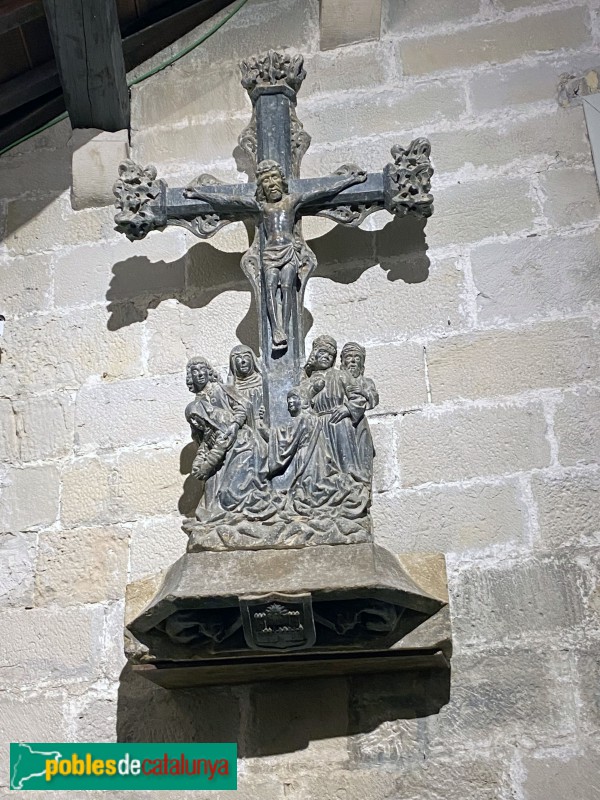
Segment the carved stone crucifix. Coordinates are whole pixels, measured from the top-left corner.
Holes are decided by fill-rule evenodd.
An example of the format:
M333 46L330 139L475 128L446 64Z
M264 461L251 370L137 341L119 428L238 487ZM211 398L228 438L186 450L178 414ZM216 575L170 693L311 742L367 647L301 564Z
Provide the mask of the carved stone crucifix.
M254 222L256 235L250 248L241 259L241 266L252 286L259 315L259 339L265 379L264 391L267 422L278 423L285 418L284 404L270 402L271 398L284 396L288 389L298 382L304 357L303 300L306 284L316 265L316 258L302 236L301 219L307 215L325 216L345 225L358 226L367 215L383 208L400 217L410 213L425 218L432 214L430 143L424 138L414 140L407 149L396 145L391 151L394 160L379 173L367 173L354 165L343 165L332 175L320 178L300 179L300 163L311 142L295 112L296 97L305 76L302 56L272 52L241 62L242 86L248 91L253 107L252 119L239 138L240 146L253 160L256 182L227 185L204 173L185 188L168 188L153 166L142 167L129 160L121 164L115 190L119 212L115 218L117 228L131 239L141 239L149 232L170 225L183 226L201 238L207 238L232 221Z

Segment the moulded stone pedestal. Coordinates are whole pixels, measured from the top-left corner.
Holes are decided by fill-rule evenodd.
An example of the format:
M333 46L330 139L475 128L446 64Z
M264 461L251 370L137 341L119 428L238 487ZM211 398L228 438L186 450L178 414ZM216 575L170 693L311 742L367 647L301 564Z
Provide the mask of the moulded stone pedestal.
M444 556L440 554L394 554L372 543L341 546L319 546L301 549L186 553L164 575L128 586L127 625L128 655L136 671L164 686L185 686L361 672L391 671L422 666L448 669L451 642Z

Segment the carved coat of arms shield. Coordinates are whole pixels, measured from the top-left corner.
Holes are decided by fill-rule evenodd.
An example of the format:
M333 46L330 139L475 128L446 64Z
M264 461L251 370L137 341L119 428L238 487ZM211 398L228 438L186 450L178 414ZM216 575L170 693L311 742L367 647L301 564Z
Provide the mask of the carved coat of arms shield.
M276 650L281 651L311 648L315 643L316 637L311 594L272 594L243 597L239 599L246 643L253 650Z

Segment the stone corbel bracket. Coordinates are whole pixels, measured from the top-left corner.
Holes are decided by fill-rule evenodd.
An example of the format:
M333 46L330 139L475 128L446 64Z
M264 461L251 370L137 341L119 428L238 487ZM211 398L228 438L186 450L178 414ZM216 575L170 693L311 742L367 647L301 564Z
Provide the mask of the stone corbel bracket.
M168 689L206 685L372 672L393 672L406 669L434 671L442 681L448 676L452 649L445 557L436 553L394 554L371 543L338 546L320 545L301 548L188 552L164 573L128 586L126 612L127 654L135 672ZM252 609L265 612L272 624L253 623L248 614ZM303 627L285 622L293 609Z

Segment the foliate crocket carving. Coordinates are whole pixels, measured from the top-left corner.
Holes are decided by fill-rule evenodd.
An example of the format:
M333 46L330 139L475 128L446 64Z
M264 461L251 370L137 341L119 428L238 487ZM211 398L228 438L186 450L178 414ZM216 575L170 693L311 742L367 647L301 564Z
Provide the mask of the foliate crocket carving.
M241 62L240 67L242 74L242 85L251 96L255 89L276 86L288 86L294 94L298 92L306 75L303 65L303 56L299 54L292 56L288 54L280 54L270 49L266 54L248 59Z
M143 167L128 159L119 165L119 178L113 186L113 192L117 199L115 204L119 212L115 217L115 222L118 230L123 233L131 240L143 239L148 232L158 227L163 227L167 219L159 219L156 212L160 206L152 204L159 197L166 187L163 181L157 178L156 166L150 165Z
M386 207L390 212L402 217L409 213L428 218L433 212L433 197L431 193L431 178L433 174L433 168L430 160L431 146L429 141L425 138L417 138L406 148L397 145L392 148L391 153L395 164L389 164L385 169L387 181L386 192Z

